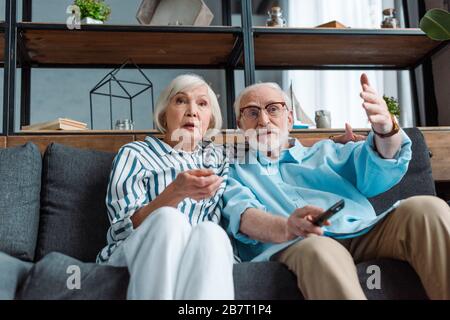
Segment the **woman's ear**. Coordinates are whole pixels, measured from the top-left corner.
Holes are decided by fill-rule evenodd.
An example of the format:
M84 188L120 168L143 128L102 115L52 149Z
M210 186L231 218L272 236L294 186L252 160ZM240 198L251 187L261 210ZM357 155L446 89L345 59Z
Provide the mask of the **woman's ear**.
M162 113L161 113L159 117L159 121L162 127L166 130L169 128L167 128L167 124L166 113L164 112Z
M215 119L212 115L208 128L209 129L213 129L215 126Z

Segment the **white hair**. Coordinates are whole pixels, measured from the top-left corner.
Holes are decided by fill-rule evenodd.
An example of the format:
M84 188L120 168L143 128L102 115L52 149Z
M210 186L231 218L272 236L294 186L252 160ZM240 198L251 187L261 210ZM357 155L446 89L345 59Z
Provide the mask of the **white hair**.
M208 128L220 130L222 126L222 116L217 96L211 88L201 76L194 74L184 74L178 76L174 79L171 82L163 91L160 95L155 108L154 120L159 131L165 134L167 127L163 124L166 110L169 105L172 98L179 93L188 90L196 88L200 86L206 86L211 106L212 118Z
M236 99L234 104L235 116L237 120L238 120L240 116L240 112L241 102L242 98L250 92L261 87L265 87L274 89L280 92L289 111L292 111L292 105L291 100L288 95L284 92L278 84L273 82L265 82L263 83L259 83L251 85L247 87L240 93Z

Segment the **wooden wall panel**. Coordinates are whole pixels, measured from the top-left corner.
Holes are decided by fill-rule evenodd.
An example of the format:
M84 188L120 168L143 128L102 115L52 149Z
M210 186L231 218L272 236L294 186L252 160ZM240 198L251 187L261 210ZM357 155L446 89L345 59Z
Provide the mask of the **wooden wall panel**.
M435 181L450 181L450 132L446 131L423 131L424 136L427 144L429 148L432 153L431 163L432 165L433 177Z
M6 148L6 141L7 141L5 136L0 136L0 148Z
M55 135L51 136L9 136L7 140L7 146L21 145L29 141L37 144L42 154L49 144L53 142L72 146L77 148L90 149L108 152L117 152L119 148L125 144L134 141L134 135L94 135L90 136L86 135Z
M85 134L79 135L30 135L18 136L0 137L0 148L19 145L23 144L30 140L39 146L41 152L44 152L48 144L55 142L68 145L75 147L110 152L117 152L120 147L127 143L134 141L143 141L147 135L143 133L132 133L124 135L89 135ZM436 181L450 181L450 128L440 129L421 128L428 146L433 155L431 162L433 172L433 176ZM327 139L330 135L338 135L343 133L343 130L331 130L329 131L321 130L306 132L293 132L293 136L299 139L304 146L311 146L315 143L323 139ZM234 140L233 135L225 137L229 143ZM217 138L216 142L220 143L225 138L222 136ZM354 133L365 134L368 131L359 130ZM162 138L161 133L155 136Z

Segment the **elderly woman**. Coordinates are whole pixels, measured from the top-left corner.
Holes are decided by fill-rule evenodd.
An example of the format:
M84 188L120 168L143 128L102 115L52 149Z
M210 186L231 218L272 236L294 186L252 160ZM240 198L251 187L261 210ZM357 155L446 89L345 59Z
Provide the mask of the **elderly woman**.
M233 255L229 239L218 223L221 217L222 197L228 173L228 163L225 159L222 149L218 149L212 144L201 143L208 129L221 129L222 120L219 105L215 94L203 79L195 75L181 75L174 79L162 93L156 106L155 117L157 126L164 136L162 141L149 135L143 142L133 142L121 147L113 163L106 199L108 214L111 225L107 234L108 245L98 254L97 262L118 266L127 266L130 273L130 281L127 295L128 299L234 299L234 291L232 275Z

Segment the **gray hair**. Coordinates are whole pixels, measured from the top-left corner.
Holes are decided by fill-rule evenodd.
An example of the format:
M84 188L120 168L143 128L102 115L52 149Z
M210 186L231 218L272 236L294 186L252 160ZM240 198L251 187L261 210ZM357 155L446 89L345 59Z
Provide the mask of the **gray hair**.
M184 74L178 76L174 79L171 82L163 91L160 95L155 108L154 120L159 131L165 133L167 128L163 123L163 119L165 115L165 112L172 98L177 94L185 90L188 90L196 88L200 86L206 86L207 88L208 96L211 104L212 120L209 127L220 130L222 126L222 116L217 96L211 88L201 76L194 74Z
M289 111L292 111L292 104L291 100L288 95L284 92L278 84L273 82L265 82L263 83L259 83L251 85L247 87L240 93L236 99L234 104L234 108L236 119L239 119L240 115L241 100L245 95L254 90L261 87L266 87L274 89L278 91L282 94L285 103Z

